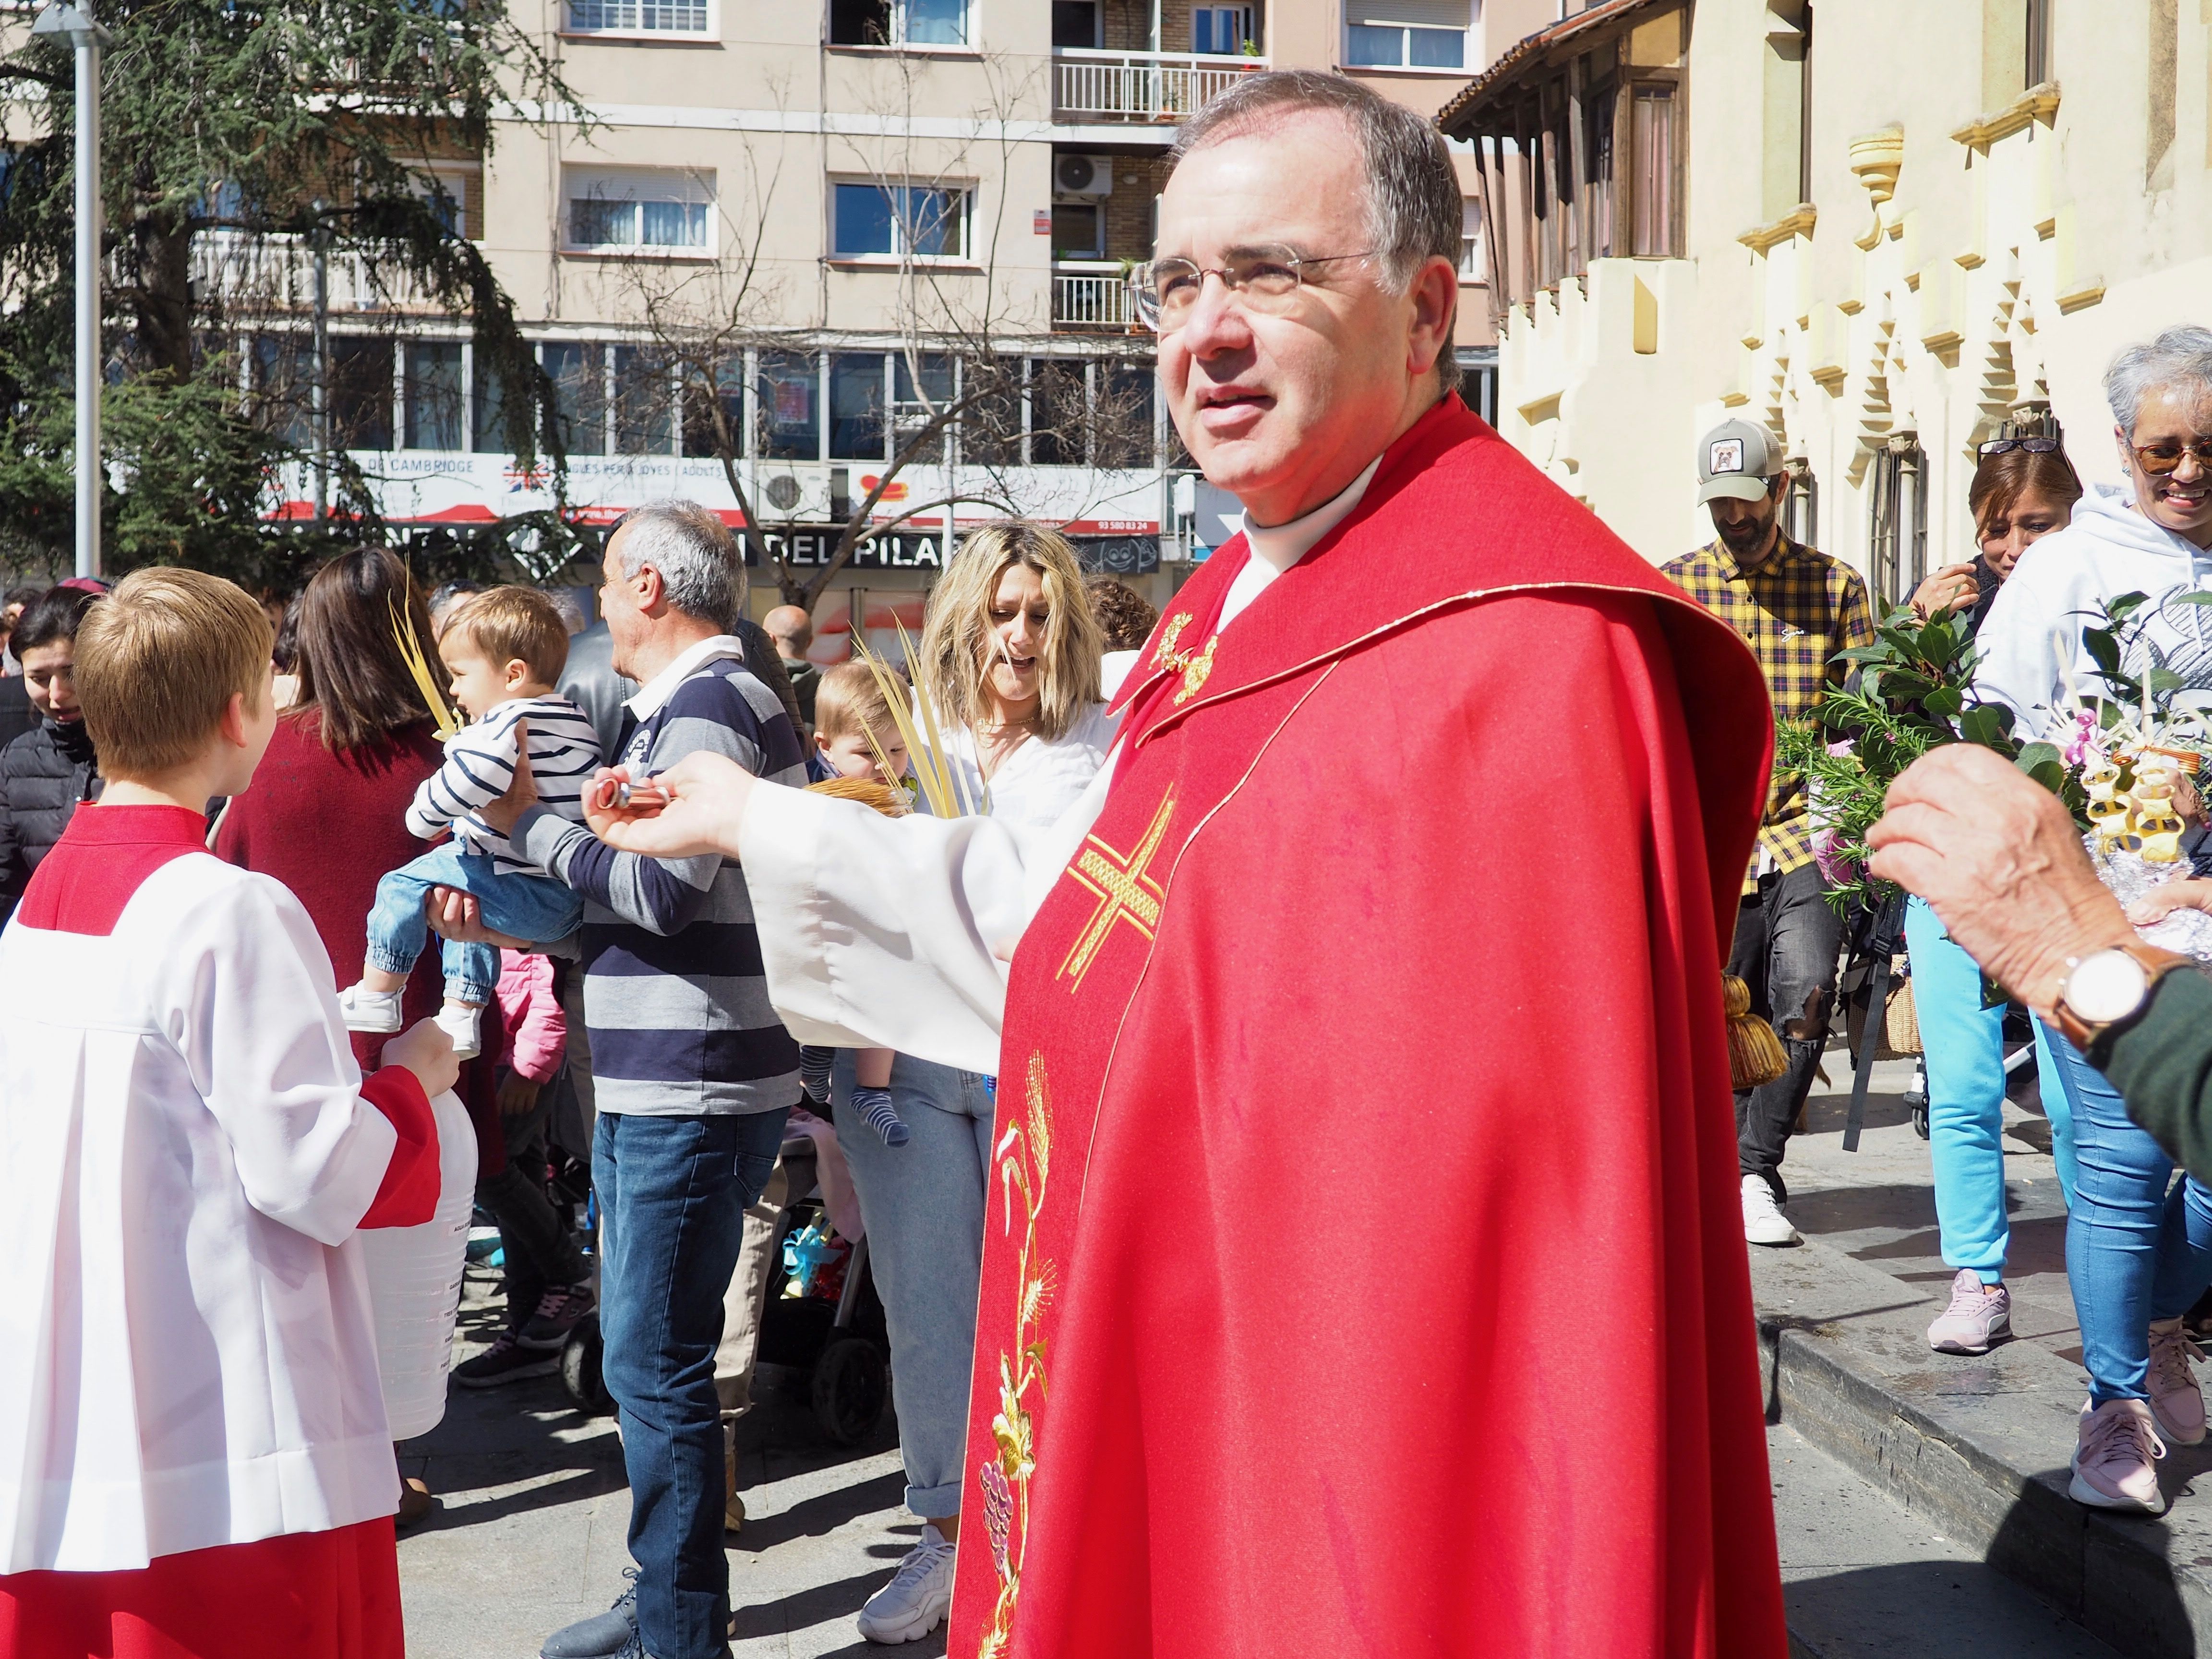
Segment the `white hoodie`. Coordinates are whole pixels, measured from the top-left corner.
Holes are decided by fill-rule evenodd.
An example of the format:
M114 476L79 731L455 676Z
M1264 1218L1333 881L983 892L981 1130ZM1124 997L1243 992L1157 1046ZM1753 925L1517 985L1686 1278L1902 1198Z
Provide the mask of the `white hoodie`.
M2199 549L2134 510L2132 493L2098 484L2077 503L2069 525L2030 545L1997 594L1976 639L1981 661L1974 683L1980 701L2007 705L2015 714L2014 735L2025 740L2052 737L2063 721L2051 714L2073 692L2085 702L2103 687L2080 640L2084 627L2098 625L2100 603L2134 591L2147 594L2152 604L2129 671L2138 675L2144 665L2142 643L2154 644L2170 658L2177 652L2212 651L2212 606L2160 605L2172 594L2212 588L2212 551ZM2179 695L2178 702L2212 705L2212 693Z

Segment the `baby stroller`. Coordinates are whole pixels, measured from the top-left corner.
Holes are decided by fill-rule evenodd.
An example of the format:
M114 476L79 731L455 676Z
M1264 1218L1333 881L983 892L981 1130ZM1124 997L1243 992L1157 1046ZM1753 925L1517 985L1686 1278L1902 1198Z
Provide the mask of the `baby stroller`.
M839 1447L856 1445L875 1430L889 1398L889 1344L884 1311L869 1270L866 1240L854 1243L830 1235L817 1176L815 1142L794 1133L783 1144L780 1158L792 1200L779 1214L757 1352L758 1362L806 1373L812 1413L823 1435ZM561 1373L566 1390L580 1410L597 1414L614 1409L601 1373L602 1341L596 1314L579 1322L563 1350Z

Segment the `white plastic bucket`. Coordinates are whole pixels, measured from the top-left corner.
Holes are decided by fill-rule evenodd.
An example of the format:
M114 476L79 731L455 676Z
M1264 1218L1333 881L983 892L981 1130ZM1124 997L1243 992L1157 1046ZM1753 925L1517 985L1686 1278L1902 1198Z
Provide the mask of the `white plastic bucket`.
M459 1096L448 1091L431 1101L440 1135L441 1186L434 1219L410 1228L366 1230L360 1234L369 1281L382 1388L392 1438L400 1442L426 1433L442 1419L447 1402L447 1379L461 1286L465 1246L472 1211L477 1155L473 1128Z

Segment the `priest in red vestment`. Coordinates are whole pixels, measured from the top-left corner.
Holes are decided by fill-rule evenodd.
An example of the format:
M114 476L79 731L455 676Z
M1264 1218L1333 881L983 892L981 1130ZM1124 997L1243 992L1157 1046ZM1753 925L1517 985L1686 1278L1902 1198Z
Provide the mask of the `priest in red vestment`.
M600 811L600 833L651 853L720 848L744 860L776 1006L802 1041L881 1044L999 1076L999 1109L971 1406L970 1465L947 1651L961 1659L1127 1659L1144 1655L1782 1656L1784 1642L1718 975L1771 754L1768 704L1750 653L1471 415L1447 385L1461 198L1444 145L1426 123L1336 76L1252 76L1185 128L1141 293L1177 430L1207 476L1243 500L1247 526L1179 591L1118 701L1125 717L1108 773L1054 832L1023 832L983 818L885 820L853 805L761 785L704 757L669 775L660 816Z

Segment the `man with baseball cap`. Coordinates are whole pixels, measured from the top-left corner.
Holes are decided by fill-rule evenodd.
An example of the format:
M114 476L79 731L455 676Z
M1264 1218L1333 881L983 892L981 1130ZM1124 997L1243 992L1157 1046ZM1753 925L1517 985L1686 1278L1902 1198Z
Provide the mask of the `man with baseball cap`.
M1857 572L1782 533L1779 510L1789 484L1779 445L1763 425L1732 419L1707 432L1698 448L1698 502L1710 507L1717 539L1663 568L1686 595L1736 629L1762 665L1777 723L1806 719L1845 671L1836 655L1875 639L1867 587ZM1820 1060L1837 981L1842 922L1823 899L1827 884L1814 860L1807 793L1802 777L1776 774L1753 860L1745 878L1729 971L1746 980L1758 1012L1772 1021L1790 1063L1781 1079L1735 1096L1745 1236L1753 1244L1795 1244L1799 1236L1778 1207L1786 1196L1778 1166Z

